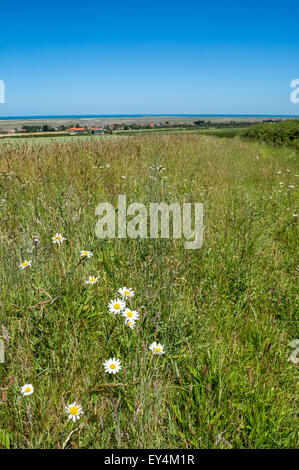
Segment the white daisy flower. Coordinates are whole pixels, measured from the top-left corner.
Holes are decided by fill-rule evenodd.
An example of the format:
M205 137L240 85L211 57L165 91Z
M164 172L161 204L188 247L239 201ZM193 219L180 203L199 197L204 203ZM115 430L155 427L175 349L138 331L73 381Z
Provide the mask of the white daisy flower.
M29 261L23 261L19 266L23 271L26 267L31 266L31 260Z
M61 245L66 238L61 235L63 234L59 233L56 233L56 235L52 237L52 240L54 244L57 243L59 245Z
M298 217L298 215L299 214L295 213L291 215L294 217Z
M108 306L110 313L118 314L122 312L126 307L126 305L124 301L118 298L115 300L111 300Z
M289 185L290 190L291 189L294 189L296 187L293 185Z
M91 258L89 257L93 256L92 252L85 250L81 250L81 252L80 256L82 257Z
M159 343L154 342L150 345L149 349L153 352L154 355L161 355L165 353L164 349L164 345L163 345Z
M69 413L68 419L72 419L74 423L75 421L80 419L80 416L84 414L82 410L82 409L81 405L80 405L75 402L65 407L66 412Z
M132 329L134 329L136 326L136 322L132 319L126 319L125 322L128 327Z
M139 315L137 311L131 310L128 308L126 308L122 313L122 317L123 315L126 319L135 321L139 319Z
M105 371L106 372L107 372L110 374L115 374L121 370L121 361L117 359L113 358L111 358L109 359L103 363Z
M118 290L118 292L124 299L128 297L132 297L136 294L135 293L131 288L123 287Z
M34 387L30 384L25 384L21 389L21 393L25 396L31 395L34 391Z
M85 279L85 283L88 284L94 284L98 281L99 277L91 276L88 277L90 278L86 281Z

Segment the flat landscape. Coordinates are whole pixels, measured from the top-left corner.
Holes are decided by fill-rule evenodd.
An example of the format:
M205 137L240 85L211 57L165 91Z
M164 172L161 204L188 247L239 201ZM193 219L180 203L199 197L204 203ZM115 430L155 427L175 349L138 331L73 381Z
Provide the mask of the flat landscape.
M298 338L298 256L298 150L284 145L278 146L243 139L181 133L157 134L103 136L48 139L5 139L0 145L0 237L0 277L2 289L0 322L5 349L5 362L0 365L0 381L6 397L0 405L0 446L7 448L133 448L188 449L203 448L295 448L298 443L296 420L298 368L290 358L293 350L289 344ZM95 233L97 204L108 201L116 207L119 194L127 194L127 203L140 202L147 206L153 202L202 202L204 209L204 238L202 248L186 251L183 239L98 239ZM120 314L110 313L108 303L121 295L117 291L125 286L136 293L127 302L127 308L139 312L136 327L131 329ZM69 419L65 407L76 402L84 413L76 423ZM122 368L115 374L106 373L103 363L110 358L120 359ZM155 341L164 345L165 354L155 356L149 347ZM25 397L19 392L24 384L32 384L35 392ZM58 233L65 238L59 246L51 239ZM93 257L81 257L81 250L89 250ZM22 270L24 261L32 262ZM86 283L91 276L97 281Z
M140 123L145 124L143 123L153 124L159 122L178 122L182 121L187 122L192 122L197 119L201 119L205 121L218 122L228 122L233 119L242 122L259 122L270 118L266 116L240 116L236 117L228 116L202 116L198 117L194 116L175 116L171 115L159 116L152 116L144 115L146 116L134 117L125 117L121 116L117 117L106 117L84 118L54 118L48 117L43 119L39 118L23 119L0 119L0 129L7 129L18 126L20 128L25 125L42 125L51 123L52 126L64 125L69 126L75 122L81 126L90 125L103 126L112 124L116 122L122 124ZM272 120L289 119L285 117L271 117Z

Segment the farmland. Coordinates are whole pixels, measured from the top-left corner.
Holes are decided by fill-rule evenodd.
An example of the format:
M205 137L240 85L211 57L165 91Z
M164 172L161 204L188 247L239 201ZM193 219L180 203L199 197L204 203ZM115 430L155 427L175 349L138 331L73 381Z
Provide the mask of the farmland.
M5 362L0 365L0 382L8 398L0 404L0 446L18 448L295 448L298 441L295 422L297 372L296 364L289 360L292 350L289 345L298 335L297 287L298 269L297 249L298 231L298 150L284 146L275 147L259 142L219 138L215 135L186 133L175 132L109 136L3 140L0 145L1 229L0 275L2 288L0 330L5 347ZM116 207L118 194L126 194L128 202L202 202L204 206L204 243L199 250L186 250L181 239L97 239L95 209L99 202L112 202ZM109 312L108 304L125 285L136 292L127 305L140 314L135 328L130 330L121 316ZM67 418L65 406L77 401L85 414L75 424ZM115 375L106 373L103 364L108 358L119 358L123 368ZM153 355L149 347L153 341L161 342L165 349L164 355ZM20 389L25 384L33 384L34 394L23 396ZM58 232L66 238L61 245L53 243L52 238ZM93 255L90 259L80 257L80 250L90 250ZM85 283L89 276L99 277L93 285ZM30 259L31 265L21 270L20 263Z

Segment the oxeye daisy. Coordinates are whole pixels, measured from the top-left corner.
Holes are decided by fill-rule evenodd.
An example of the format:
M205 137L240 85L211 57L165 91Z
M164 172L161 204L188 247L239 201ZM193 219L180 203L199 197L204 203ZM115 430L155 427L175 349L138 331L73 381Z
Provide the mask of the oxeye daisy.
M23 271L26 267L31 266L31 260L29 261L23 261L19 266Z
M122 314L126 319L135 321L139 319L139 315L137 311L131 310L128 308L126 308L122 313Z
M89 257L93 256L92 252L85 250L81 250L81 252L80 256L82 257L91 258Z
M99 277L91 276L88 277L90 278L86 281L84 282L87 284L94 284L98 281Z
M66 238L61 235L63 234L59 233L56 233L56 235L52 237L52 240L54 244L57 243L59 245L61 245Z
M159 343L154 342L150 345L149 349L153 352L154 355L160 355L164 354L164 347L163 345Z
M81 405L80 405L75 402L65 407L66 412L69 413L68 419L72 419L74 423L75 421L80 419L80 416L84 414L82 410L82 409Z
M103 363L105 371L106 372L107 372L110 374L115 374L120 371L121 367L121 361L117 359L113 358L111 358L109 359Z
M21 389L21 393L25 396L31 395L34 391L34 387L30 384L25 384Z
M132 329L134 329L136 325L136 322L134 320L130 319L126 319L125 322L128 327Z
M118 298L115 300L111 300L108 306L110 313L118 314L122 312L126 307L126 305L124 301Z
M131 288L123 287L118 290L118 292L124 299L127 298L132 297L136 294L135 293Z

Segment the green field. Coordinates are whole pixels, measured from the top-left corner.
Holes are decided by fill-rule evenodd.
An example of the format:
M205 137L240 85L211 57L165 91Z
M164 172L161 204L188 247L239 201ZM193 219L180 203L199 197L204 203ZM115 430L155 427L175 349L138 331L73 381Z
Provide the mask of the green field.
M7 392L7 400L0 404L0 447L33 448L295 448L298 443L296 420L298 368L289 358L292 352L289 344L298 337L297 283L298 273L297 243L298 239L298 152L286 147L276 148L258 143L205 135L144 133L140 135L112 138L101 137L48 140L4 141L0 144L1 316L2 336L5 346L5 362L0 365L0 384ZM95 207L101 202L112 202L116 208L118 194L126 194L129 202L204 202L204 242L200 250L185 250L183 240L139 239L98 240L95 235ZM136 291L129 307L140 312L136 329L129 329L121 316L108 313L108 303L124 285ZM104 372L103 362L112 356L121 360L122 370L115 375ZM77 401L85 414L75 423L69 420L65 406ZM165 355L155 357L148 348L154 340L165 345ZM54 245L51 240L57 231L67 238L61 246ZM32 383L35 392L29 396L22 396L21 386ZM91 250L94 256L89 259L80 259L80 250ZM93 286L84 282L93 275L100 278ZM18 266L25 260L32 260L32 265L23 270ZM155 170L161 164L165 171Z
M61 142L70 142L75 139L83 140L105 138L113 136L131 136L151 133L166 134L199 134L214 135L220 137L229 137L227 138L238 136L244 129L244 127L236 128L217 128L213 127L213 128L196 129L184 128L139 129L119 130L115 130L112 134L98 135L56 135L27 136L18 136L0 137L0 144L7 143L23 144L24 143L33 144L37 143L42 144L54 142L58 140Z
M25 137L8 137L0 138L0 145L3 144L11 145L12 144L17 145L21 145L25 144L29 146L37 144L49 144L57 142L58 143L70 143L80 141L90 141L103 138L111 137L111 134L107 134L105 135L97 135L93 136L89 135L63 136L65 135L49 136L39 136L35 137L31 136Z
M145 129L141 129L119 130L113 131L113 135L139 135L144 133L173 134L198 134L215 135L219 137L234 137L240 134L244 129L243 127L236 127L228 128L230 127L221 128L217 128L213 127L200 129L202 128L195 129L197 128L181 128L177 128Z

